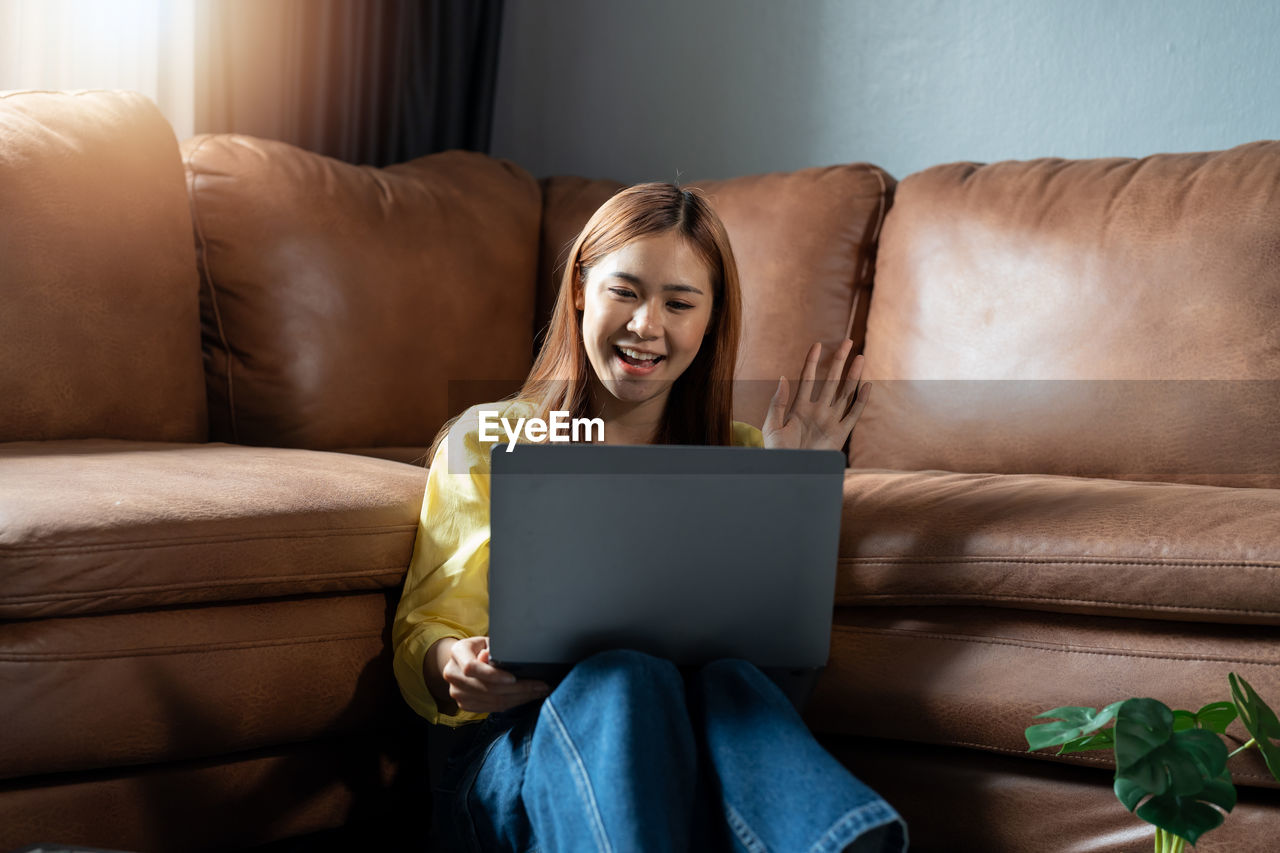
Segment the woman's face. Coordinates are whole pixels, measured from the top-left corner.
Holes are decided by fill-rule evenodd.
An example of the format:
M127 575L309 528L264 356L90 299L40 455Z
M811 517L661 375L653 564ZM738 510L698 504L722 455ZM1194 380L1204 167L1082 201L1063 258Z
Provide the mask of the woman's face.
M663 403L673 383L693 361L707 332L713 309L713 292L708 269L687 242L673 231L634 240L603 258L588 270L583 289L575 295L575 305L582 313L582 328L586 354L597 378L605 390L620 402L635 404L657 400Z

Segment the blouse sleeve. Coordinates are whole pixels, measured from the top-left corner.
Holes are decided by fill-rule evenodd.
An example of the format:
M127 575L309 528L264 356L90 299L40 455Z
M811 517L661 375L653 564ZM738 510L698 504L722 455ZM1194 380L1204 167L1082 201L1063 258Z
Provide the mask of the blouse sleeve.
M732 425L732 442L733 446L739 446L763 448L764 444L762 433L758 428L746 423L734 421Z
M430 466L412 559L392 628L393 669L402 694L412 709L431 722L455 726L485 717L483 713L460 711L455 715L441 714L426 686L422 670L426 652L436 641L448 637L463 639L488 633L489 489L489 448L480 443L472 412L460 419L442 442Z

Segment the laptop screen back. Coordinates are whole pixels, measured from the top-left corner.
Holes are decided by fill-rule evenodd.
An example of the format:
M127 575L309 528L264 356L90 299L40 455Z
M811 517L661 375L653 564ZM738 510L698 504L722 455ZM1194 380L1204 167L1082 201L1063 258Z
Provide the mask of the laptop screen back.
M571 664L606 648L632 648L690 666L726 657L743 658L761 667L812 668L824 665L828 657L840 521L844 456L837 451L789 451L731 447L556 445L519 444L509 453L499 444L492 453L490 569L490 647L494 662L518 672L527 665Z

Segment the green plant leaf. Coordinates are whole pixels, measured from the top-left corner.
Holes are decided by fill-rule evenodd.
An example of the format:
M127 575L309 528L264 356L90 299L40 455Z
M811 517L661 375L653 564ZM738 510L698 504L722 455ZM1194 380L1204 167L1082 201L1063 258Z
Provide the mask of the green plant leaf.
M1233 699L1241 721L1248 732L1254 738L1268 769L1275 778L1280 782L1280 746L1275 741L1280 738L1280 722L1275 713L1258 695L1248 682L1234 673L1230 673L1229 678Z
M1237 718L1238 712L1236 706L1230 702L1223 701L1207 704L1194 714L1199 727L1221 734L1225 733L1228 726Z
M1197 714L1185 710L1174 710L1172 728L1174 732L1196 728Z
M1144 797L1150 795L1146 789L1125 777L1117 776L1114 781L1113 789L1120 802L1132 813Z
M1227 749L1217 734L1201 729L1173 731L1174 715L1168 707L1154 699L1131 699L1123 703L1117 713L1115 731L1116 778L1153 795L1170 794L1183 797L1197 795L1225 770ZM1117 796L1128 806L1128 798L1117 788Z
M1179 796L1171 793L1152 797L1136 809L1135 814L1140 818L1180 837L1194 845L1203 834L1221 825L1224 819L1223 813L1211 806L1215 805L1229 813L1236 805L1237 795L1228 771L1224 770L1220 776L1209 781L1201 791L1192 796Z
M1218 735L1202 728L1173 734L1173 738L1160 752L1160 759L1165 765L1170 775L1170 790L1177 795L1189 795L1204 792L1226 769L1228 750Z
M1154 750L1166 743L1172 736L1173 713L1168 707L1154 699L1136 698L1124 701L1117 711L1115 752L1118 771L1127 771L1142 761ZM1163 788L1156 790L1147 785L1146 790L1152 793L1163 793Z
M1114 729L1107 728L1090 735L1086 735L1067 742L1059 750L1058 755L1095 750L1110 750L1114 745Z
M1029 745L1029 752L1051 746L1065 745L1097 730L1111 722L1123 702L1115 702L1099 711L1091 707L1067 706L1056 708L1036 715L1035 719L1055 719L1059 721L1030 726L1025 731L1025 736Z

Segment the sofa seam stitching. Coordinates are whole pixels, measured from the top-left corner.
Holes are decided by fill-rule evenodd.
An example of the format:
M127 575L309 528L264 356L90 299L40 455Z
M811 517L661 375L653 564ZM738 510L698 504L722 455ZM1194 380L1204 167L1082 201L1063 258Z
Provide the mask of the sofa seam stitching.
M1265 661L1224 656L1218 657L1198 657L1156 652L1141 652L1116 650L1072 648L1038 642L956 635L933 632L890 628L873 628L845 625L833 625L833 631L869 634L895 634L917 638L990 645L997 645L1041 650L1057 653L1188 662L1225 663L1271 667L1280 667L1280 661Z
M285 646L297 646L381 637L383 631L373 631L320 635L315 637L285 638L270 640L253 640L195 645L146 647L113 651L70 653L59 652L41 653L19 653L0 651L0 663L50 663L95 660L125 660L130 658L245 650Z
M1032 753L1007 747L957 740L944 740L938 742L942 745L968 747L1001 752L1017 756L1025 756ZM1094 756L1077 755L1077 760L1090 762L1109 768L1114 766L1114 762ZM1231 776L1236 777L1265 780L1271 778L1264 774L1233 771ZM1042 754L1038 758L1060 765L1072 765L1075 761L1059 760L1062 756Z
M972 555L951 556L870 557L840 556L838 562L865 565L908 565L918 563L983 563L1049 565L1055 564L1076 565L1159 566L1176 566L1211 568L1232 567L1280 568L1280 562L1270 561L1225 561L1178 559L1167 560L1099 557L1091 558L1044 556L1040 557L1003 557Z
M127 550L148 550L183 546L273 540L283 541L300 539L321 540L334 537L357 536L375 536L388 533L403 532L416 528L416 524L403 524L341 530L311 529L284 533L265 531L254 534L243 533L185 537L160 540L132 540L109 543L86 543L81 545L28 547L17 545L0 545L0 557L11 559L20 557L72 555Z
M1234 613L1271 616L1280 616L1280 611L1276 610L1200 605L1154 604L1106 599L1084 599L1016 594L1006 595L986 593L891 593L842 594L837 596L836 605L854 605L873 599L898 600L908 600L919 602L943 599L964 601L981 600L1088 605L1108 605L1119 608L1128 608L1158 613L1165 611L1182 611L1190 613Z
M861 303L863 286L872 262L868 252L863 252L863 257L855 274L853 299L846 324L845 337L850 337L857 315L857 311ZM860 250L865 245L875 244L878 253L878 237L882 228L885 211L885 198L887 191L887 186L882 173L867 164L860 164L861 170L875 176L880 188L878 197L875 224L866 244L859 243Z
M232 374L232 351L227 338L218 303L218 294L213 275L208 262L207 241L204 234L196 200L196 167L194 163L195 156L213 136L208 134L190 152L184 159L186 164L192 168L187 181L189 204L199 249L200 268L209 291L211 304L220 341L225 353L226 365L227 404L233 442L239 443L237 416L234 395L234 384Z
M273 585L293 583L300 581L322 581L370 578L389 573L399 574L404 571L404 564L398 563L367 570L329 574L266 576L130 587L114 587L109 590L86 590L23 594L0 597L0 607L44 602L65 601L88 597L96 601L124 598L145 593L168 592L185 590L222 589L246 585Z

